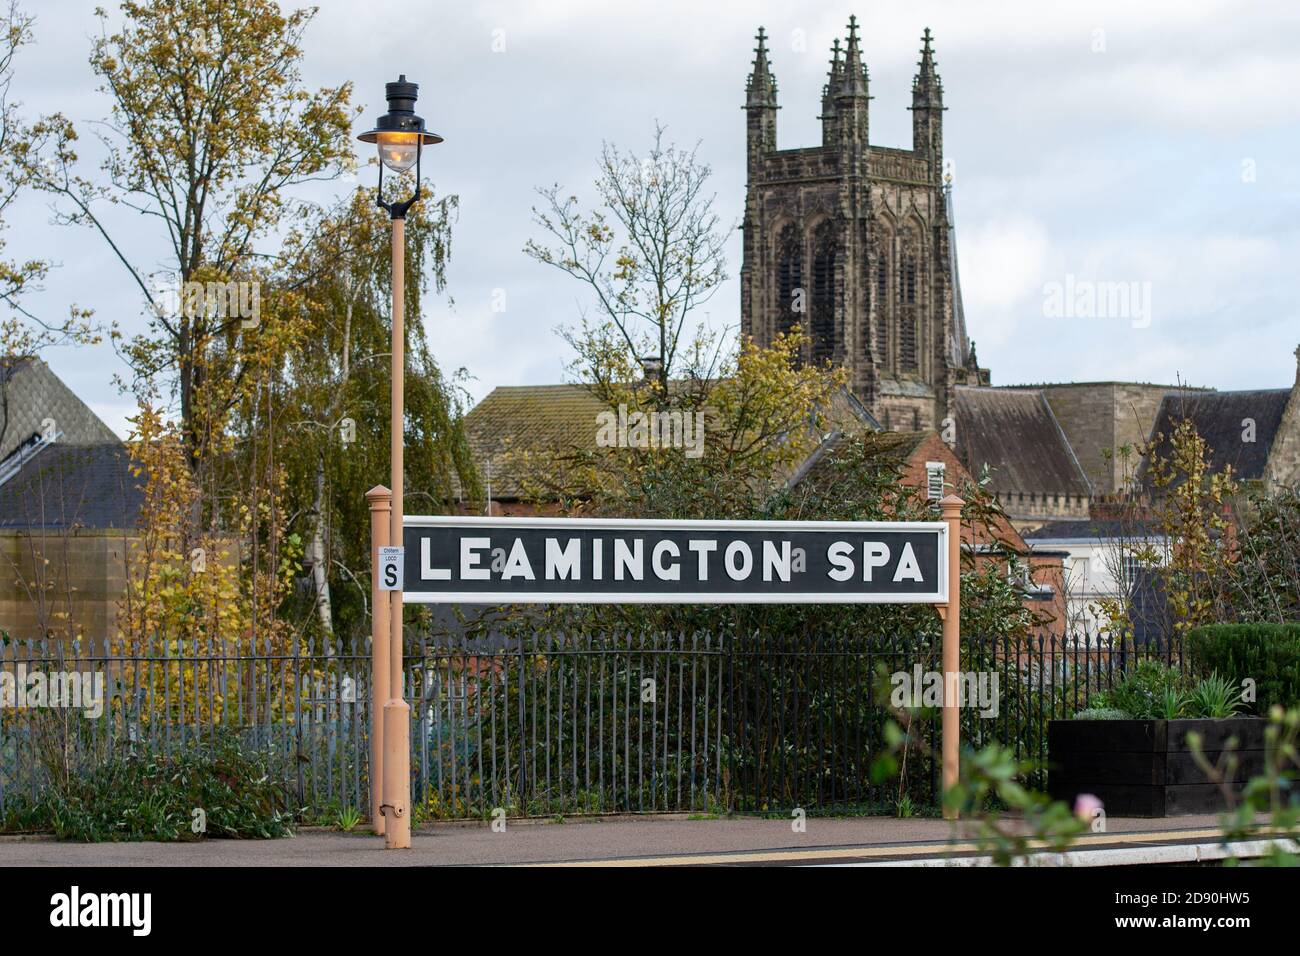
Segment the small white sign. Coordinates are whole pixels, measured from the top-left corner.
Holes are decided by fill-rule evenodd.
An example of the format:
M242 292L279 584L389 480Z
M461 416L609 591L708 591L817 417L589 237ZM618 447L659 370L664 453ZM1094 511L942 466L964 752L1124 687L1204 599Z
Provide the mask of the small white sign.
M379 552L378 566L379 572L379 591L403 591L403 573L404 547L380 547Z

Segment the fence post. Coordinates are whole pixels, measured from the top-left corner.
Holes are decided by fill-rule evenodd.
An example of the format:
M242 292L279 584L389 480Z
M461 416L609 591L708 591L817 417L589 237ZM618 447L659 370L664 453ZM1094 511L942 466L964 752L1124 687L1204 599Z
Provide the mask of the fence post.
M385 834L384 817L381 812L383 772L383 707L389 696L389 648L390 604L388 592L379 591L379 579L377 573L372 573L371 603L372 621L370 724L370 807L373 831L378 835ZM372 569L377 568L379 548L389 546L390 518L392 494L388 488L380 485L366 493L370 505Z
M942 518L948 525L948 603L942 607L942 662L944 674L944 689L942 713L942 788L945 795L959 782L960 723L958 703L958 689L960 678L960 587L961 512L964 502L959 496L949 495L939 501ZM958 811L945 805L943 811L945 818L955 819Z

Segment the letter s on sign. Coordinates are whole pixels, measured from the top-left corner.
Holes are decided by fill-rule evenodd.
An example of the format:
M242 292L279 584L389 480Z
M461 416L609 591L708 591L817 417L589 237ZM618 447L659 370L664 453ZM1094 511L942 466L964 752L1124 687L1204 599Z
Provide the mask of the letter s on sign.
M852 547L848 542L836 541L828 547L827 555L828 559L834 567L827 573L833 580L841 582L849 580L853 575L854 571L852 559Z

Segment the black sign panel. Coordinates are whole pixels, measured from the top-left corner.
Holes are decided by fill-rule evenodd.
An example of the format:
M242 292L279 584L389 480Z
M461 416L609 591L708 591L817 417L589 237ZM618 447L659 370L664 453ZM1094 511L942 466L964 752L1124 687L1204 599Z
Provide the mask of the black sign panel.
M942 522L752 522L539 518L439 517L406 517L404 536L404 602L424 603L947 603L947 525Z

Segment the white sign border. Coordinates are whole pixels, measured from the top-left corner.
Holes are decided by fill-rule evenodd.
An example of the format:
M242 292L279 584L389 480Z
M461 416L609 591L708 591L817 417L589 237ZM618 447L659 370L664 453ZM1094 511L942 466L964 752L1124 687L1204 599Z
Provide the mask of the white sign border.
M401 592L404 604L463 604L486 605L509 604L673 604L696 605L723 604L918 604L945 605L949 603L948 523L941 520L929 522L916 521L874 522L653 519L516 516L502 517L439 515L435 516L404 516L403 528L474 527L503 529L522 528L636 530L696 529L726 531L846 531L859 533L905 531L938 533L938 579L936 591L920 594L810 594L806 597L784 593L661 593L631 594L624 592L575 593L497 592Z

